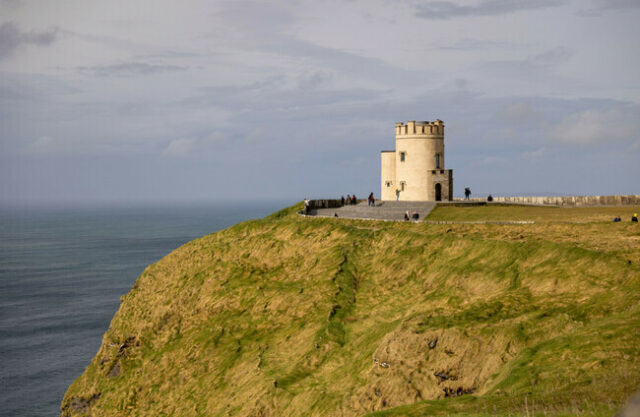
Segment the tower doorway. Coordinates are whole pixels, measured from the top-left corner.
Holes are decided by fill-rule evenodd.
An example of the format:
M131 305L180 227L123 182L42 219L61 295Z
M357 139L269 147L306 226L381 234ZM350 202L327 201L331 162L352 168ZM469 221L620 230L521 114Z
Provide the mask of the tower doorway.
M442 188L440 183L436 183L438 184L435 184L435 200L437 201L441 201L442 197Z

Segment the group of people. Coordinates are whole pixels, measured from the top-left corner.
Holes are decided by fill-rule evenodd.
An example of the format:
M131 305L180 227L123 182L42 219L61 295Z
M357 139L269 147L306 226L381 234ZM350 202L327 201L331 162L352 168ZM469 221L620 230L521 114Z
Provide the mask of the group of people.
M357 199L355 195L356 194L352 195L347 194L346 200L344 196L341 196L341 202L342 206L347 205L353 205L357 204ZM368 205L370 206L374 206L375 208L375 199L374 194L375 193L371 192L368 198Z
M355 195L355 194L352 196L348 194L347 193L347 197L341 196L341 202L342 206L347 205L353 205L357 204L357 199Z
M410 218L409 213L409 211L405 211L404 218L405 221L409 221L411 219L416 222L419 220L419 214L417 211L413 211Z
M638 222L638 214L636 213L635 212L631 218L631 222ZM620 216L616 216L613 221L616 222L621 222L622 220Z

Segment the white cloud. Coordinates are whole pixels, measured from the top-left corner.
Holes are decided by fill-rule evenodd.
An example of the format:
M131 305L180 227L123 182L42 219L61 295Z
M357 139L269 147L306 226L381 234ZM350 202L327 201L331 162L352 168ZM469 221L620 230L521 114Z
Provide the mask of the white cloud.
M587 9L582 13L588 14L597 14L598 12L615 10L632 9L640 8L640 3L636 0L592 0L591 8Z
M535 120L537 118L541 117L541 113L537 111L533 108L529 102L521 101L522 102L517 102L507 105L502 111L500 116L505 120L512 123L519 123L531 121Z
M512 0L508 1L500 0L481 0L474 3L459 4L458 2L448 1L436 1L418 5L418 16L427 19L447 19L459 17L478 16L485 16L498 15L526 10L534 10L561 6L567 2L564 0Z
M192 151L194 147L195 141L192 139L182 138L178 139L172 140L162 153L162 156L171 157L181 157L189 155Z
M216 143L221 142L228 138L228 134L226 134L221 131L212 131L212 132L205 136L202 140L204 144L212 144Z
M607 111L589 110L567 116L560 123L552 132L552 139L560 142L585 145L609 142L613 140L629 140L638 130L638 122L634 117L619 109L612 109Z
M546 149L544 148L540 148L535 150L523 152L521 155L522 158L531 160L532 159L537 159L545 155L546 151Z
M124 77L141 76L167 72L184 71L188 68L183 66L175 65L158 64L143 62L125 62L110 65L86 66L81 66L76 69L81 73L99 77Z
M496 156L495 155L491 156L486 156L482 158L476 159L477 160L470 165L474 166L490 166L498 164L502 164L507 159L505 158L500 156Z
M45 153L51 152L55 147L56 143L55 143L54 139L48 136L41 136L35 140L35 141L28 145L27 150L28 153L32 153L36 154Z

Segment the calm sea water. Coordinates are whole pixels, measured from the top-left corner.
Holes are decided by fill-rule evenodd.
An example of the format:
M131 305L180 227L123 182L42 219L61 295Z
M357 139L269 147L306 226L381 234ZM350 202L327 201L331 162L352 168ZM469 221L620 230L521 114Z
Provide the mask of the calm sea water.
M73 380L81 374L99 348L102 336L119 306L119 297L127 292L144 268L186 242L244 220L263 217L289 204L282 202L247 203L243 202L185 206L124 207L42 208L34 209L0 208L0 416L56 416L64 393Z

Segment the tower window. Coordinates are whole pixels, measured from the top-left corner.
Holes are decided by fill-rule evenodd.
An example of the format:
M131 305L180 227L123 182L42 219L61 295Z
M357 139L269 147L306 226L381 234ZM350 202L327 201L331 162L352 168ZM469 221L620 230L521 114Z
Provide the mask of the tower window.
M401 191L404 191L405 189L406 182L402 181L400 184L401 188Z
M406 154L405 152L400 152L400 160L401 162L405 162L405 158Z
M386 187L391 187L392 183L391 181L386 181Z
M440 163L440 154L438 153L436 154L435 155L435 161L436 167L437 169L441 168Z

